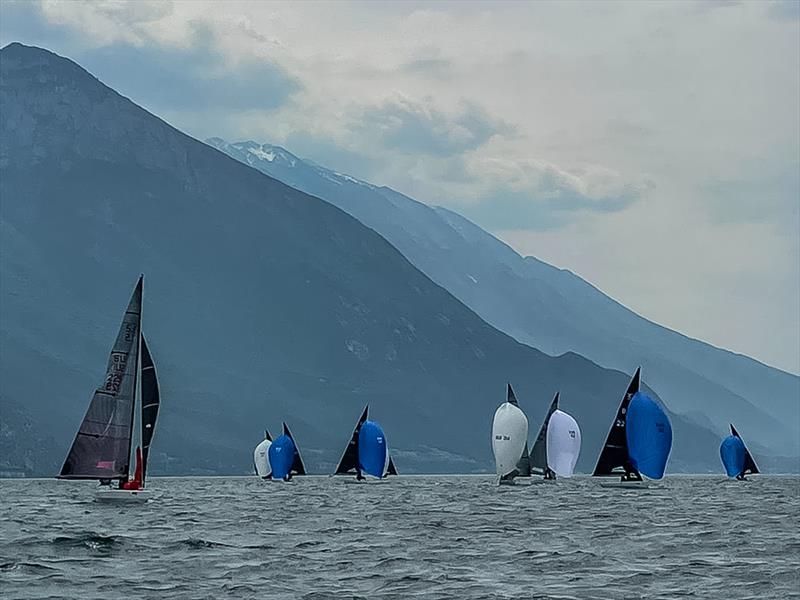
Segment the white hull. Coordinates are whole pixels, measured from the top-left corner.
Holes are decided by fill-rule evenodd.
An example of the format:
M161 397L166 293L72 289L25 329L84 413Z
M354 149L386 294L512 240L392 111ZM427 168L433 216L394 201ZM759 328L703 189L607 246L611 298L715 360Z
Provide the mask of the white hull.
M126 504L139 504L147 502L150 496L148 490L127 490L111 488L107 486L99 487L95 492L95 501L107 503Z
M644 481L606 481L600 483L600 486L606 488L634 489L646 489L649 487L649 483Z

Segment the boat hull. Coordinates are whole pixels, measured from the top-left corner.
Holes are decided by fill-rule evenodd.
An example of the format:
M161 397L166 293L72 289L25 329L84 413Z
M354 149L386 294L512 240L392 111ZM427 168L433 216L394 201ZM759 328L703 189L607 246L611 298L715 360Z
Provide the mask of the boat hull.
M122 504L141 504L147 502L150 496L148 490L127 490L104 487L95 490L95 501L103 503Z

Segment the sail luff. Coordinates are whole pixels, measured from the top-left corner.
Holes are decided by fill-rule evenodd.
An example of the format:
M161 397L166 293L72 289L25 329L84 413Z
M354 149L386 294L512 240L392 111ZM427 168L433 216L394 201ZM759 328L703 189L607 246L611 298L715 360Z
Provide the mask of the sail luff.
M598 459L592 476L603 476L634 472L629 460L626 432L627 409L633 395L639 391L640 385L641 367L636 370L632 378L620 404L618 410ZM623 469L617 472L616 469Z
M351 438L346 447L334 473L336 475L346 474L358 471L358 438L361 426L367 419L369 406L366 405L356 425Z
M130 468L130 449L132 434L140 331L142 294L142 279L140 276L124 315L113 347L109 355L104 383L95 391L60 473L59 478L72 479L127 479Z

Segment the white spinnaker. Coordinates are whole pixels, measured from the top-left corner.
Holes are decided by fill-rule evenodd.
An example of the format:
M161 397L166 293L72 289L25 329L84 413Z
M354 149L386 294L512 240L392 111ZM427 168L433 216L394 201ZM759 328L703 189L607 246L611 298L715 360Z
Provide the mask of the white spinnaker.
M514 471L521 456L528 436L528 421L521 409L509 403L505 402L498 407L494 416L492 431L492 446L496 464L497 475L504 476Z
M581 441L581 434L579 426L573 417L560 410L556 410L551 416L549 421L546 440L547 446L547 457L548 467L560 477L568 477L572 475L580 453Z
M260 477L265 477L271 474L271 470L268 457L268 452L271 445L271 440L265 439L254 449L254 461L257 474Z

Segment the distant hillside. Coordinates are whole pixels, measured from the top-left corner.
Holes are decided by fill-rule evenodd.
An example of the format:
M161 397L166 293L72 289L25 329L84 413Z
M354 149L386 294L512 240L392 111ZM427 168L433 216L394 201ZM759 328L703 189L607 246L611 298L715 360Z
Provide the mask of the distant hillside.
M520 341L555 356L572 350L602 365L629 373L642 364L647 380L671 409L724 436L729 422L734 422L752 443L774 456L800 457L800 381L798 377L682 335L640 317L571 272L558 269L532 257L523 258L504 243L452 211L427 206L386 187L380 187L300 159L281 147L251 141L232 143L214 137L206 142L243 162L298 189L324 199L345 210L385 237L427 276L444 287L491 324ZM797 458L779 463L784 465L798 465Z
M585 443L580 468L591 469L627 380L624 374L604 369L575 354L552 358L497 331L413 266L382 237L341 210L264 175L183 134L111 90L74 63L44 50L13 44L0 51L0 331L3 468L48 476L61 463L94 389L101 380L108 353L137 275L145 272L143 325L155 358L162 387L162 414L153 449L152 473L248 473L252 466L252 448L261 438L263 428L287 419L311 470L332 470L364 404L384 426L401 472L486 470L490 464L489 421L509 379L514 382L532 422L540 421L554 390L561 389L565 407L581 421ZM715 436L677 417L674 465L695 469L716 468Z

